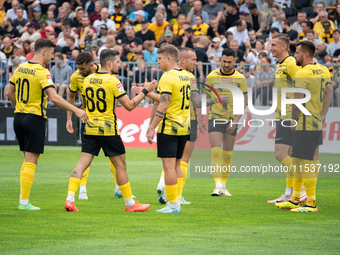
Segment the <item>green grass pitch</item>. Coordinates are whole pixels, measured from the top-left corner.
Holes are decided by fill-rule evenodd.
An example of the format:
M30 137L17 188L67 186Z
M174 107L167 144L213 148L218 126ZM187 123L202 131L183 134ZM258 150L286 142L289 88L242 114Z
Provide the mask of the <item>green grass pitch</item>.
M317 192L318 213L300 214L278 209L273 205L265 202L281 195L285 187L285 178L228 178L227 187L233 197L210 197L214 184L213 179L200 179L188 178L183 194L186 200L193 203L189 205L182 205L182 213L172 215L158 214L154 212L164 206L157 203L156 188L162 167L160 159L156 158L156 149L127 149L127 167L133 193L143 203L150 203L151 207L146 213L125 213L123 199L114 198L114 183L107 158L101 153L92 163L87 186L89 201L75 201L80 212L65 212L64 207L70 173L77 163L80 155L80 147L45 147L45 154L41 156L36 171L30 199L33 205L41 207L41 211L28 212L17 210L19 191L19 172L24 158L17 146L0 146L0 254L175 254L339 254L340 246L340 214L339 179L318 179ZM234 152L232 164L239 165L246 159L253 164L268 163L277 164L274 153L252 152ZM321 154L320 159L322 163L339 163L339 154Z

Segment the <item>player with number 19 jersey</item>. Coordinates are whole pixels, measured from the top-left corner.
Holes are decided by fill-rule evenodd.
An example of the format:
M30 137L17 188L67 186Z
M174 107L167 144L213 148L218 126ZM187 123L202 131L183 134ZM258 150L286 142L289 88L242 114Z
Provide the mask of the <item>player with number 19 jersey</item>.
M186 71L182 69L172 69L163 74L159 82L158 90L159 94L171 94L171 99L168 108L164 117L161 121L158 127L158 133L166 134L167 135L179 136L190 135L190 87L192 76Z
M89 119L85 126L84 135L106 136L114 136L119 134L117 123L116 111L117 99L127 94L126 93L122 84L116 77L107 73L97 72L86 77L84 81L82 93L86 100L86 112L88 115Z
M46 112L48 98L44 91L50 87L54 87L50 72L40 64L27 61L26 63L20 64L14 73L10 81L10 84L15 86L16 96L16 106L15 113L19 113L32 114L40 116L47 119Z

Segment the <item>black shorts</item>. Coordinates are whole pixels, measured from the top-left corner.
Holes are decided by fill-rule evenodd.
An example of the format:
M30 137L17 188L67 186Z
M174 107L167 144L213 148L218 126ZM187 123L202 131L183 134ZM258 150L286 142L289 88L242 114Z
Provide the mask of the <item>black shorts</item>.
M188 136L188 141L193 142L195 142L197 139L197 134L198 124L197 120L191 120L190 127L190 136Z
M313 160L314 154L317 147L317 146L322 144L322 130L318 131L296 131L295 130L294 139L292 150L292 157L308 160Z
M83 152L98 156L100 149L102 148L106 157L118 156L119 155L125 154L125 148L120 136L119 135L109 136L101 136L89 135L83 134L82 147L82 152Z
M44 151L45 136L46 124L46 119L42 117L37 115L31 114L16 113L14 117L14 130L19 143L20 151L23 151L42 154Z
M291 146L293 145L294 133L289 126L291 125L291 121L287 120L283 122L283 124L286 126L282 126L282 122L284 120L279 120L281 121L276 121L276 131L275 144L283 144Z
M161 158L172 158L181 159L183 155L184 150L186 143L188 140L189 135L180 136L176 136L159 133L157 135L157 156Z
M210 119L212 120L208 120L208 133L215 132L219 132L225 134L226 132L226 130L230 123L231 123L229 119L228 123L225 123L225 121L221 122L217 120L215 122L215 127L214 124L214 119ZM234 131L234 132L230 135L235 136L237 135L238 127L237 125Z

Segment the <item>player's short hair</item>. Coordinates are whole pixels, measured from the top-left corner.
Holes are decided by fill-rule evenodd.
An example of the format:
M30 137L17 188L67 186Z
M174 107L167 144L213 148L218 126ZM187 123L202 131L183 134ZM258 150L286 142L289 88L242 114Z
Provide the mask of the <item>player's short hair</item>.
M172 60L176 61L178 60L178 56L179 52L177 48L173 45L171 45L167 44L169 45L165 45L159 48L157 52L159 56L159 54L161 54L165 56L169 56L173 59Z
M233 49L229 48L227 48L222 51L222 56L227 56L227 57L231 56L235 58L236 57L236 53Z
M103 50L100 55L100 63L102 67L103 67L107 65L108 61L114 61L115 58L121 54L116 50L106 49L107 50Z
M55 48L56 46L56 44L50 40L45 38L39 38L35 43L34 48L34 52L39 52L44 48Z
M290 46L290 39L288 35L286 34L276 34L272 36L272 40L273 39L277 38L279 40L281 44L286 45L287 47L286 49L288 50Z
M302 52L306 52L311 56L309 57L313 58L315 54L316 48L314 43L310 41L302 41L298 43L297 43L296 47L301 46L301 50Z
M93 60L93 56L90 52L84 51L85 52L81 52L77 57L75 61L77 65L87 64L89 63L93 63L94 59Z
M191 52L195 52L195 50L191 48L187 47L183 47L185 48L180 48L179 50L178 57L179 59L181 55L187 53Z

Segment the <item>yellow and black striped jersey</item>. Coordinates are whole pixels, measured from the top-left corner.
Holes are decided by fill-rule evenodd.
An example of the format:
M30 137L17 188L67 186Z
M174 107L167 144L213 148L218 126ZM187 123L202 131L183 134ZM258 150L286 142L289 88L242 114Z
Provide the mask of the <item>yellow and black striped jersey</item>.
M226 74L222 73L220 69L210 72L207 78L207 85L213 87L217 92L219 96L229 96L229 102L224 104L222 107L220 103L215 104L210 107L209 116L209 120L214 119L225 119L229 120L231 119L235 119L235 115L233 113L233 98L232 94L230 90L226 88L215 88L216 84L221 84L232 85L238 87L245 95L247 92L247 84L244 75L235 70L230 74ZM213 92L209 88L205 88L210 92ZM211 94L215 97L214 93Z
M188 72L190 77L191 82L190 83L190 87L191 91L199 91L197 87L196 80L195 76L190 72ZM192 120L196 120L197 122L197 116L196 109L193 104L191 100L190 101L190 119Z
M48 96L44 93L46 89L54 86L49 70L48 70L38 63L34 63L29 61L22 64L20 64L14 73L10 81L11 84L15 86L16 96L16 104L15 113L21 113L32 114L36 115L41 116L47 119L46 113L47 103Z
M122 84L117 78L107 73L97 72L86 77L83 85L83 89L82 93L86 101L86 112L88 115L89 119L85 126L84 134L88 135L103 136L108 136L119 135L116 112L117 99L127 94L126 93Z
M275 118L284 120L287 119L291 119L291 115L292 105L290 104L286 106L286 115L282 115L281 112L281 88L284 87L293 87L293 80L295 77L296 72L302 68L296 65L296 61L294 57L288 56L281 63L277 64L275 75L275 87L277 87L277 107L275 113ZM294 97L294 93L287 93L285 98L291 99L295 98Z
M329 71L326 67L316 63L314 64L308 64L296 73L294 83L296 87L307 89L311 93L311 97L309 101L304 104L304 106L312 115L304 115L301 111L298 119L298 123L295 130L314 131L322 130L323 124L323 118L322 114L323 102L324 93L326 84L331 82Z
M190 87L191 79L194 78L192 74L182 69L172 69L163 74L159 82L158 90L159 94L171 94L171 99L168 108L164 117L161 121L158 127L158 133L177 136L186 135L190 134Z
M74 93L76 93L78 90L81 95L82 95L84 81L86 77L83 77L79 72L79 70L76 70L72 75L70 78L69 90ZM100 64L97 64L97 68L96 72L98 72L102 69L101 68Z

